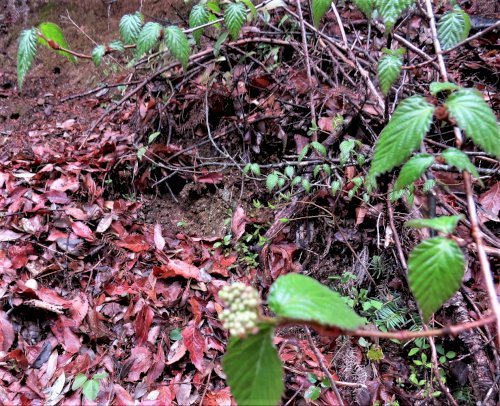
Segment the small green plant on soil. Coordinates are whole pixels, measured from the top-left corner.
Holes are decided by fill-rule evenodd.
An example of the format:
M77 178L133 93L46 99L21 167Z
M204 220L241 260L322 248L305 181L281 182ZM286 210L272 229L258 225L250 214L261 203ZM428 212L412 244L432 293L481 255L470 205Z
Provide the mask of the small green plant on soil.
M89 401L93 402L97 397L99 393L100 389L100 381L108 377L108 373L95 373L92 377L88 378L84 373L79 373L75 378L71 388L74 391L82 388L82 393Z
M462 141L435 154L416 152L433 125L448 124L485 152L500 159L500 129L495 116L480 92L444 81L431 83L428 95L413 95L401 101L378 139L368 173L351 178L349 187L333 176L335 168L328 162L329 150L315 139L303 148L298 159L299 164L307 157L319 161L307 175L298 174L296 166L290 165L266 175L266 185L269 192L289 188L292 192L280 192L281 199L288 200L294 191L302 190L309 193L325 185L326 178L333 195L342 190L350 199L363 190L362 199L369 201L379 179L402 165L390 197L413 196L417 181L423 177L432 164L439 160L461 171L467 179L471 175L480 182L478 170L462 150ZM368 321L356 313L345 301L361 306L361 312L376 323L379 329L403 328L407 321L403 307L368 297L366 292L361 291L346 299L313 279L300 274L289 274L278 278L270 288L266 303L275 317L264 316L260 308L261 300L257 291L240 283L225 287L218 294L227 307L220 313L224 326L231 333L223 364L232 393L238 404L269 405L278 403L284 390L283 367L273 341L274 330L279 326L292 323L325 328L340 334L352 335ZM199 43L206 27L212 26L219 31L213 50L217 55L223 43L229 39L236 39L245 23L256 18L258 11L267 19L269 8L283 5L278 1L265 1L256 6L249 0L223 2L202 0L192 8L189 18L189 29L184 30L174 25L165 26L157 22L145 22L141 12L122 16L119 27L120 38L107 44L99 44L87 55L71 51L59 26L48 21L24 31L20 34L17 60L18 86L20 91L41 45L50 48L75 63L80 59L90 59L98 67L108 54L129 52L134 63L145 56L161 56L168 52L185 71L188 67L191 49ZM410 254L408 262L408 281L425 323L459 289L464 273L464 255L453 233L464 216L443 216L433 218L409 220L405 226L412 228L428 228L438 234L419 243ZM352 0L370 21L381 18L388 36L402 14L414 7L415 0ZM454 3L454 7L443 15L438 24L438 39L443 49L450 49L468 36L470 24L468 15ZM400 75L405 48L392 50L384 49L377 70L379 84L384 95L388 95ZM429 373L431 365L425 346L416 344L410 351L413 361L412 384L427 391L430 397L440 396ZM362 170L368 161L358 140L345 139L340 145L338 153L340 165L355 164ZM91 401L97 397L100 381L107 375L97 374L90 378L80 373L73 382L73 389L82 388L84 395ZM249 265L256 265L256 258L248 249L248 244L260 243L260 229L246 236L236 248ZM311 0L311 13L314 26L319 27L323 17L331 6L331 0ZM312 400L320 394L322 384L315 380L309 389L308 398ZM261 175L261 167L254 162L244 167L245 174ZM369 346L370 358L376 363L384 354L375 347ZM232 238L228 234L220 244L220 248L230 248ZM453 352L441 352L442 362L452 359ZM319 131L317 123L312 123L309 133L311 137ZM337 128L343 125L343 117L338 117L332 127ZM262 50L273 57L274 47L266 47ZM432 182L425 182L423 191L433 187ZM138 155L144 156L145 150L138 150ZM422 372L427 374L425 378L418 377ZM380 262L373 267L380 269Z

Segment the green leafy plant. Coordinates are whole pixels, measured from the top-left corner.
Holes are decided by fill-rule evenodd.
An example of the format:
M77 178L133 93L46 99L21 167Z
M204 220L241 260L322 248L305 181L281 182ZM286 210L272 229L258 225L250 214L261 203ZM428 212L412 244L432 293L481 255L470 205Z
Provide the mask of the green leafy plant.
M461 41L467 38L471 27L470 16L457 5L455 5L452 10L445 13L441 18L438 24L438 38L443 49L448 49L453 47Z
M260 314L258 293L251 288L240 283L233 284L222 289L219 295L228 307L220 314L224 324L232 333L223 361L223 365L231 391L238 404L267 405L277 404L283 393L283 368L272 339L275 326L285 323L314 324L348 330L357 328L365 324L365 320L348 307L340 295L310 277L297 274L289 274L278 278L271 287L268 298L269 308L276 314L275 318L264 317Z
M385 48L381 51L385 54L379 61L377 68L380 86L384 95L388 94L391 87L395 82L398 78L400 74L402 66L402 57L406 51L405 48L400 48L396 50L389 50Z
M81 373L76 376L72 385L71 389L74 391L82 387L82 392L88 400L93 401L97 398L100 390L100 381L108 377L108 373L98 373L94 374L90 379L85 374Z
M434 312L459 289L464 272L464 257L456 241L446 236L439 236L424 241L417 245L411 254L408 262L410 287L419 305L425 321L429 319ZM420 144L429 130L436 107L421 96L412 96L402 102L396 109L390 122L383 130L377 143L369 175L372 179L393 169L405 161ZM445 99L444 106L448 111L451 122L464 131L467 137L493 155L500 158L500 128L493 113L484 100L479 92L473 89L457 89L449 84L430 86L434 92L446 91L452 93ZM395 191L410 185L421 176L433 162L434 158L427 154L417 154L404 165L396 182ZM423 220L416 220L406 223L410 227L428 227L448 235L453 232L459 219L457 215ZM478 172L465 154L457 149L449 148L443 152L443 157L447 163L478 177Z

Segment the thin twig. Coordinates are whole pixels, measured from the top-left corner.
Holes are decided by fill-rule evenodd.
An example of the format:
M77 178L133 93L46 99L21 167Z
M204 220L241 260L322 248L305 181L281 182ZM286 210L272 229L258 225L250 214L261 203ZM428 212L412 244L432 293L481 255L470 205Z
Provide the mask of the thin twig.
M322 359L322 355L314 343L311 333L308 327L306 325L304 328L310 346L314 353L316 357L320 367L327 378L335 395L340 406L344 406L344 403L338 389L335 381L330 372L324 363Z
M316 114L314 98L314 83L312 78L310 61L308 49L304 18L303 17L301 5L301 0L296 0L297 9L302 39L302 44L306 67L306 72L308 80L309 88L310 107L311 117L311 122L316 123ZM317 135L315 132L312 137L312 141L317 141Z

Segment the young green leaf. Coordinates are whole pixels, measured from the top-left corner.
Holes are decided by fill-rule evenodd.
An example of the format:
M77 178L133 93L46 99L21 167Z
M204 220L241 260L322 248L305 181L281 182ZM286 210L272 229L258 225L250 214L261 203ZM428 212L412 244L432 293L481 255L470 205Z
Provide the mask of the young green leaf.
M260 166L256 163L252 163L254 164L251 164L250 168L253 174L257 176L260 176L261 174Z
M474 143L478 145L485 151L494 155L500 159L500 127L497 123L495 115L483 98L482 94L478 91L474 89L462 89L449 95L445 103L451 118L455 120L460 128L465 131L466 135L471 138Z
M434 156L427 154L418 154L413 157L405 163L401 170L399 175L395 183L394 189L399 190L404 188L408 186L420 178L425 171L431 166L434 161Z
M17 69L18 83L19 91L23 90L22 89L25 77L31 66L33 62L36 55L37 49L37 32L35 28L24 30L20 33L18 49L17 58Z
M99 392L99 383L97 380L91 379L86 381L83 385L83 387L82 391L84 395L88 400L93 401L96 399Z
M355 144L354 140L345 140L340 143L339 147L340 151L340 155L339 160L341 164L343 164L347 163L350 158L351 152L355 148Z
M241 3L231 3L226 6L224 13L224 21L232 38L235 39L239 36L240 31L246 19L246 11L245 6Z
M321 20L330 7L332 2L332 0L312 0L311 9L312 7L312 15L313 23L316 28L318 28Z
M466 171L470 173L475 177L479 179L479 174L476 168L467 155L463 152L455 148L448 148L442 153L443 157L447 164L455 167L462 171Z
M125 44L132 44L136 42L140 34L143 22L143 17L141 13L137 12L134 14L127 14L122 17L119 24L119 29L121 37Z
M284 173L288 178L292 179L294 177L295 171L294 167L292 166L288 166L286 167L285 168Z
M298 161L301 162L305 157L308 152L309 152L310 146L311 145L307 144L302 149L298 157Z
M136 55L139 57L151 50L157 43L160 37L162 31L162 27L159 23L153 22L147 22L142 28L138 36L137 40Z
M457 243L453 240L441 237L435 237L424 241L417 246L415 248L410 255L408 263L409 272L408 277L410 287L421 310L426 323L434 312L459 289L464 273L464 257Z
M438 23L438 35L439 41L443 49L448 49L453 47L460 42L468 37L471 26L470 18L468 14L461 9L457 4L452 10L447 12L443 15Z
M125 50L125 48L123 42L118 40L117 40L110 42L109 45L108 45L110 49L120 52L124 52Z
M436 95L441 92L447 92L451 93L452 91L459 90L460 86L450 82L432 82L430 85L429 90L430 88L430 93L435 96Z
M365 15L368 19L371 19L375 4L375 0L354 0L353 2Z
M254 5L251 0L241 0L242 3L246 5L246 6L250 11L252 18L255 18L257 15L257 10L255 6Z
M325 157L326 157L327 153L327 151L325 147L319 142L318 141L314 141L310 143L310 146L317 152L321 155Z
M420 145L432 122L432 116L435 108L432 104L428 103L424 97L418 96L413 96L401 102L394 112L392 118L388 124L383 130L377 143L370 170L370 177L374 178L381 174L389 171L401 163Z
M47 40L52 41L61 47L69 50L69 46L60 27L57 24L49 22L43 22L37 27L40 31ZM67 59L72 62L76 64L77 60L75 56L63 51L57 51L57 53L67 58ZM38 41L44 46L51 48L45 39L41 37L38 37Z
M444 233L449 234L453 233L458 223L463 217L462 215L456 215L454 216L443 216L434 218L426 219L415 219L407 221L405 224L406 227L421 229L419 228L430 228Z
M301 181L302 186L306 192L307 193L309 193L311 188L311 185L309 180L305 178Z
M181 63L186 70L189 60L189 52L190 52L188 40L186 36L182 30L176 26L170 26L165 29L165 40L168 48L173 56L177 58Z
M414 0L375 0L376 8L378 12L382 17L386 28L388 31L391 30L403 11L407 8L414 3Z
M272 191L278 184L279 179L279 175L275 172L273 172L269 174L266 179L266 187L269 192L273 192Z
M95 65L95 66L99 66L102 62L102 59L106 52L106 49L104 45L99 45L95 47L92 52L92 60Z
M84 384L88 379L85 374L81 373L79 373L75 378L72 385L71 390L75 391L76 390L83 386Z
M298 274L288 274L278 278L271 287L268 299L268 303L271 310L279 317L301 321L313 321L322 325L336 327L343 329L354 329L365 324L365 320L357 315L351 308L347 306L342 298L335 292L331 290L326 286L307 276Z
M379 81L381 89L384 95L387 95L391 87L398 78L400 74L402 66L402 56L395 54L391 53L383 56L380 60L377 67Z
M279 402L284 390L282 364L272 340L274 331L269 327L262 327L258 333L245 338L231 337L225 354L223 358L223 367L232 394L239 405L275 405Z
M189 27L194 28L202 25L207 23L209 19L209 14L205 4L199 3L192 8L189 17ZM197 44L199 44L203 33L203 29L198 29L193 32L193 36Z

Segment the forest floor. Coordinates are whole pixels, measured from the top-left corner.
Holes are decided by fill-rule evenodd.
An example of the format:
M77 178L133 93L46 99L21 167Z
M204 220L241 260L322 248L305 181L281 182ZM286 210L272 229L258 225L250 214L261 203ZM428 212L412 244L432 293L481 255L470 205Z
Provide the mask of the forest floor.
M184 74L178 67L150 80L139 92L118 105L125 93L157 69L156 62L129 69L125 57L115 56L98 68L84 61L75 65L44 48L19 94L14 60L20 30L47 20L61 25L72 49L89 51L98 42L108 42L117 37L120 17L137 9L139 2L116 2L109 7L98 1L49 1L21 16L4 15L4 27L0 19L0 66L0 405L140 404L145 405L234 405L221 364L228 337L218 317L223 305L216 293L230 282L239 281L256 286L264 298L275 278L294 271L309 275L342 294L375 330L420 330L423 325L407 284L398 243L406 256L422 235L403 227L404 221L430 211L426 194L418 187L412 206L406 198L392 201L383 192L366 202L355 178L364 175L378 135L387 121L384 111L412 93L428 94L428 84L437 78L433 63L405 71L389 102L372 92L359 67L376 77L376 62L387 39L372 26L370 49L366 46L366 18L351 5L338 8L349 40L361 66L316 37L309 40L314 84L309 83L298 23L278 10L271 12L268 26L262 21L244 31L240 39L195 61ZM339 385L344 404L449 404L448 390L458 403L494 405L499 399L499 357L494 347L494 329L477 329L452 337L435 338L445 383L439 384L432 373L430 344L423 339L406 342L313 335L323 359L318 359L301 327L279 328L275 340L286 369L284 404L341 404L325 383L321 365L327 365ZM447 60L450 77L456 84L481 90L498 117L500 110L500 60L498 32L493 31L449 53ZM500 192L499 161L479 153L470 156L481 170L483 185L474 185L479 214L493 269L498 269L500 247L499 228ZM434 316L434 326L464 323L481 317L489 308L475 253L471 249L462 289ZM466 213L461 173L436 169L431 171L439 184L436 213ZM184 25L191 6L183 1L157 1L144 1L144 18ZM424 54L433 55L430 34L421 14L414 14L398 27ZM290 186L291 178L272 193L266 189L266 174L287 169L312 180L312 190ZM99 380L96 404L72 386L77 375L83 372L89 379L104 371L109 375ZM311 138L312 114L317 118L316 138L329 150L326 158L312 152L304 161L297 158ZM452 131L436 131L426 146L431 153L453 140ZM325 16L323 33L333 38L342 38L333 12ZM262 174L242 174L245 163L258 163ZM470 243L469 228L460 223L457 235ZM332 195L330 176L341 181L341 190ZM339 146L356 139L344 160ZM468 7L471 16L486 17L474 4ZM414 53L406 66L426 61ZM489 9L488 18L500 18L500 10ZM210 49L213 40L204 39L200 50ZM335 170L332 176L321 167L325 162Z

